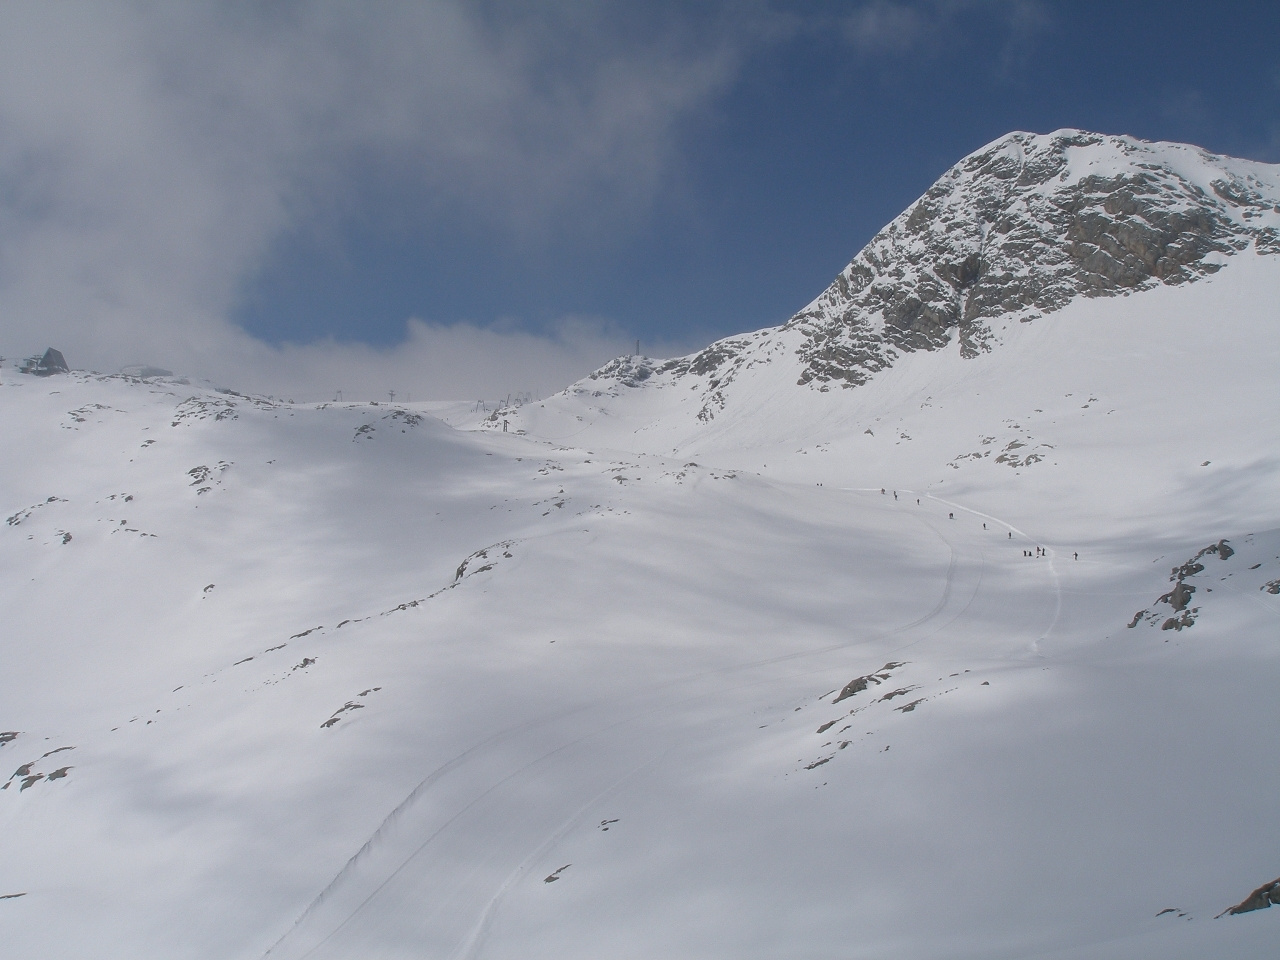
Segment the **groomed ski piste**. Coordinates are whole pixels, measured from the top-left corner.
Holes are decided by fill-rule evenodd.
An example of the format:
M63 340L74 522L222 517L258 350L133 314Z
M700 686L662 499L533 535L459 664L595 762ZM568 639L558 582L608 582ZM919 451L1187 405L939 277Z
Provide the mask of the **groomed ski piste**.
M21 374L10 359L0 365L0 610L0 760L14 770L0 793L0 941L11 955L50 958L449 958L593 960L808 958L1258 958L1275 950L1280 909L1220 915L1280 874L1280 739L1275 736L1280 664L1280 343L1275 336L1280 257L1247 250L1196 282L1071 303L1003 333L998 349L962 358L958 344L909 353L853 390L802 389L785 364L759 364L710 423L676 413L677 389L572 390L488 420L468 404L293 403L170 378Z

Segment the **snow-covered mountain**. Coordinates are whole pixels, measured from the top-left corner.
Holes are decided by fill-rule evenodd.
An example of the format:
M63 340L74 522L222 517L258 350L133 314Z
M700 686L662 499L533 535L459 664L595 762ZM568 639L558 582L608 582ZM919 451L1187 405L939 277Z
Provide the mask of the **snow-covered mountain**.
M491 423L506 419L535 434L561 432L596 414L663 421L656 433L696 445L716 418L754 418L754 401L765 392L776 407L776 384L790 382L820 392L866 385L905 357L918 352L949 352L971 360L1017 338L1020 325L1037 323L1074 303L1190 284L1215 274L1234 259L1280 259L1280 174L1275 166L1214 155L1195 147L1066 130L1047 135L1012 133L967 157L942 176L916 203L882 230L814 301L781 326L719 341L691 356L660 362L638 357L619 358L537 409L497 413ZM859 401L840 397L825 409L858 410ZM665 402L628 395L666 391ZM643 436L625 445L651 447Z
M0 914L0 941L13 956L61 958L861 958L1254 958L1272 953L1278 927L1280 745L1273 733L1280 664L1280 407L1276 168L1206 155L1195 148L1076 133L1011 136L965 160L870 245L826 292L790 322L675 361L620 360L559 395L488 418L469 404L295 404L172 379L47 372L0 362L0 763Z

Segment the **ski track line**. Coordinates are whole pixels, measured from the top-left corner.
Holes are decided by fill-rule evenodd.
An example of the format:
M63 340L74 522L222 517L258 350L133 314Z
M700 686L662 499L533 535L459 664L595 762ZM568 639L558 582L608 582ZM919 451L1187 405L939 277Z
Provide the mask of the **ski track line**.
M480 751L509 739L516 733L557 721L597 706L598 701L511 726L478 742L433 770L392 810L374 832L296 919L294 923L262 956L265 960L329 899L335 889L393 828L403 815L435 783L477 757ZM671 687L798 659L821 655L911 631L937 617L950 602L958 560L954 545L934 527L918 517L913 517L938 537L948 549L950 556L942 594L931 610L917 619L874 638L865 638L730 666L668 681L632 695L652 697ZM301 956L309 957L343 927L429 843L459 817L490 793L536 763L591 736L590 734L546 753L490 787L439 828L358 906L352 915ZM930 634L893 649L898 652L930 638L955 621L971 604L977 593L975 586L975 592L957 614ZM639 713L618 721L606 729L635 720L653 711L642 709ZM550 532L527 540L540 539L557 535Z
M1273 617L1280 617L1280 610L1275 609L1263 599L1255 595L1253 591L1247 592L1225 581L1221 581L1214 589L1221 588L1233 593L1239 597L1249 600L1260 607Z
M518 733L558 721L596 705L587 703L559 713L543 716L533 721L514 724L479 741L436 768L414 787L410 792L385 818L360 848L347 861L334 877L313 899L284 934L273 943L261 956L265 960L326 901L345 878L395 826L402 816L432 786L444 777L463 766L485 748L503 742ZM456 813L449 822L466 812L465 808ZM472 802L480 800L483 794Z
M490 795L547 759L583 742L631 723L664 708L656 697L672 687L713 678L724 678L734 673L811 656L821 655L869 641L860 640L731 666L670 681L633 695L647 699L629 714L603 727L549 750L490 786L460 809L425 840L336 927L300 956L299 960L310 957L345 927L429 845L465 814ZM435 770L391 813L379 828L308 907L289 930L263 956L264 960L301 926L363 857L389 832L395 821L431 786L475 757L480 750L510 738L514 733L573 715L608 701L599 701L536 720L533 724L519 724L486 738ZM904 626L881 635L880 640L916 628L928 622L944 610L950 598L956 560L953 549L942 597L927 614ZM743 689L769 682L771 678L750 681L728 689ZM689 694L666 708L701 698L705 693ZM939 631L957 618L953 616Z
M345 918L332 930L304 953L299 956L299 960L305 960L310 957L350 923L376 896L403 872L408 865L455 822L491 794L541 762L611 728L607 727L602 730L596 730L554 748L540 755L491 785L467 803L434 831L406 857L404 861L384 880ZM616 726L633 718L610 725Z
M664 704L652 701L641 705L631 713L546 751L491 785L478 795L474 797L429 836L338 925L304 953L299 956L299 960L310 957L344 928L421 853L434 841L443 834L459 819L492 794L551 758L585 742L615 731L619 728L651 715L664 708ZM658 762L669 752L670 747L655 758L640 764L607 788L600 796L604 796L615 790L624 782L646 767ZM582 706L550 719L559 719L609 701L605 700ZM489 746L510 731L504 731L502 735L497 734L465 752L469 754L484 746ZM703 693L687 695L673 704L665 704L667 708L702 698ZM565 830L580 820L582 811L578 811L571 820ZM520 724L517 729L528 730L532 724ZM409 802L407 798L397 809L407 808ZM672 686L682 680L664 684L663 688ZM760 681L754 681L749 684L742 684L741 688L754 685ZM276 945L293 933L292 928ZM718 675L722 672L714 672L712 676ZM588 808L594 800L582 809ZM662 692L660 688L652 692ZM349 864L355 860L354 856ZM366 846L370 845L374 838Z
M527 868L528 864L554 847L598 800L611 793L641 770L658 763L669 751L669 747L662 755L635 768L583 806L510 874L489 903L469 940L450 956L450 960L477 960L480 948L501 900ZM934 527L925 521L916 517L949 548L950 558L942 596L929 612L916 620L885 635L906 632L924 624L938 616L946 607L951 597L957 561L954 545ZM851 643L772 658L695 676L678 682L726 676L735 671L778 663L847 648ZM986 559L982 556L978 582L964 606L950 619L926 636L894 649L895 653L928 639L956 621L970 607L980 588ZM660 704L651 703L647 709L606 728L613 729L635 721L662 709ZM750 688L773 682L771 677L730 686L723 693ZM697 693L668 705L668 709L702 698L706 693Z
M300 960L311 956L343 928L388 885L430 844L440 836L464 814L490 795L525 774L551 757L598 736L615 731L619 728L662 710L677 707L705 696L704 692L690 694L672 703L665 704L652 700L630 715L622 717L605 727L561 745L545 753L491 786L460 810L428 838L342 922L322 940L301 956ZM808 651L732 667L670 682L648 692L660 693L663 689L693 680L704 680L710 677L723 677L731 673L757 666L768 665L843 648L849 645L845 644L814 651ZM552 838L527 859L531 860L553 846L581 817L581 811L563 826L563 830L555 833ZM508 884L504 884L496 894L479 922L476 931L486 929L498 901L506 891ZM660 757L639 766L624 776L600 795L604 795L615 790L638 771L659 761ZM728 687L724 692L746 689L773 682L774 677L754 680ZM937 605L931 613L915 622L912 626L926 622L938 613L945 605L945 600ZM528 868L523 862L510 879L514 882L515 875ZM958 614L938 629L943 629L957 618ZM589 808L596 800L592 800L584 809ZM450 957L459 956L456 950ZM973 601L971 597L964 609ZM475 957L474 952L465 956Z
M951 618L926 635L895 648L894 653L898 653L934 637L957 621L969 608L978 595L985 575L986 559L984 551L979 553L978 579L967 601ZM945 543L951 552L952 560L948 570L946 586L943 599L935 609L934 615L940 614L951 595L957 562L957 549L950 539L925 518L910 515L918 522L929 529Z
M1049 561L1048 568L1052 579L1055 596L1054 613L1047 627L1031 644L1031 651L1036 657L1041 657L1040 644L1046 640L1060 620L1062 609L1062 592L1061 579L1055 567L1056 551L1047 546L1043 548L1047 553ZM1034 542L1039 542L1012 524L998 517L973 509L926 492L924 496L937 502L1005 526L1021 537Z
M602 798L614 792L640 771L657 763L670 752L669 747L656 758L640 764L588 801L535 849L507 878L491 898L468 938L450 954L450 960L475 960L501 900L532 862L552 848L579 822L587 810ZM489 795L553 756L598 736L612 732L662 710L670 710L706 696L705 690L665 704L652 700L630 715L616 720L607 726L549 751L495 784L442 826L357 908L356 913L370 902L413 859L432 841L452 825L462 814ZM658 694L665 688L695 680L720 677L755 666L768 665L843 648L849 645L840 645L816 651L807 651L710 672L671 682L649 692ZM900 632L927 622L944 609L951 592L946 589L944 596L929 614L894 632ZM721 690L721 694L772 683L775 677L751 680ZM932 633L906 646L928 639L957 619L972 602L972 596L963 609ZM322 945L323 941L299 959L304 960ZM948 571L948 586L954 569L954 561ZM337 933L348 921L344 921L326 939Z
M585 802L520 863L507 877L486 905L480 919L466 939L450 956L450 960L476 960L491 927L494 916L503 899L527 871L530 865L550 851L573 829L580 823L589 810L643 771L660 763L670 751L669 747L652 759L641 763Z
M884 639L919 627L940 614L949 602L953 587L958 560L956 546L945 534L926 519L899 507L899 511L927 528L947 547L950 553L950 559L942 596L930 613L909 624L883 635ZM985 550L978 554L979 565L978 580L966 604L948 620L929 633L892 649L891 653L896 654L934 637L958 620L970 607L980 591L985 574L986 560ZM844 491L859 493L878 493L880 488L837 488Z

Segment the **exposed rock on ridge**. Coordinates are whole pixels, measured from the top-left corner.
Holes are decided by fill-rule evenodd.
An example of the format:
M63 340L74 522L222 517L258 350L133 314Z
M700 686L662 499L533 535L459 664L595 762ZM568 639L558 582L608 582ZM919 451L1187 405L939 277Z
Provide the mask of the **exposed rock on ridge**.
M1165 284L1188 283L1218 271L1232 255L1251 249L1260 254L1280 254L1280 176L1274 167L1216 156L1195 147L1066 130L1046 135L1013 133L967 157L941 177L915 204L879 232L822 294L782 326L722 340L689 357L660 361L632 357L615 359L569 392L615 393L618 389L698 378L703 404L698 418L709 421L726 402L722 389L749 366L793 356L798 362L798 384L822 390L860 385L908 351L941 349L956 341L961 356L974 357L998 344L1000 328L1012 320L1030 322L1080 297L1113 296Z
M787 324L804 331L802 382L860 384L903 351L944 348L956 330L962 356L972 356L992 346L991 319L1008 315L1027 322L1063 306L1076 297L1113 295L1162 283L1184 283L1217 271L1225 257L1255 245L1260 252L1279 252L1275 228L1248 224L1256 214L1276 212L1258 189L1266 185L1224 171L1209 184L1212 193L1166 163L1152 146L1131 139L1070 131L1044 136L1015 133L964 160L945 174L913 207L882 230L821 295Z
M1276 904L1280 904L1280 878L1279 878L1256 889L1242 902L1231 907L1217 916L1237 915L1261 909L1266 909Z

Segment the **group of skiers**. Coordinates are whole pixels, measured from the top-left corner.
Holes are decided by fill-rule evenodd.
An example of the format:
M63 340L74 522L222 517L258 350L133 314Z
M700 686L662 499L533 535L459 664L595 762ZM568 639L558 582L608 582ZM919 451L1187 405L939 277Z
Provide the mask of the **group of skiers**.
M1048 555L1047 550L1042 547L1036 547L1034 552L1024 549L1023 552L1024 557L1047 557ZM1073 558L1078 561L1079 557L1078 551L1073 551ZM1012 536L1010 532L1010 538Z
M1023 556L1028 558L1033 557L1047 557L1048 555L1046 548L1036 546L1034 552L1023 548ZM899 499L896 489L892 492L895 501ZM955 516L954 512L948 512L949 519L954 520ZM881 488L881 495L888 494L887 488ZM1073 552L1073 556L1075 560L1079 559L1079 552ZM1013 535L1012 531L1008 531L1008 537L1011 541ZM987 530L987 525L984 521L982 529ZM917 497L916 503L920 506L921 502Z

